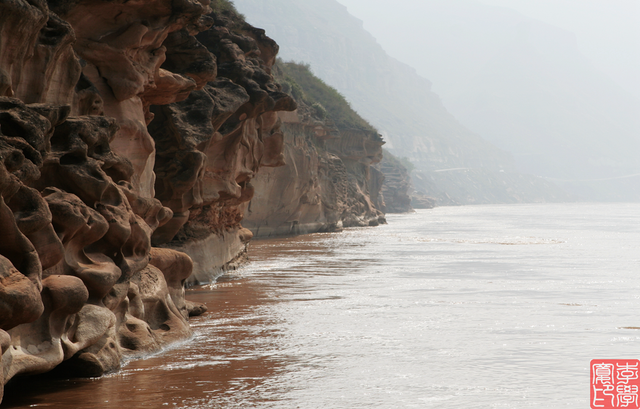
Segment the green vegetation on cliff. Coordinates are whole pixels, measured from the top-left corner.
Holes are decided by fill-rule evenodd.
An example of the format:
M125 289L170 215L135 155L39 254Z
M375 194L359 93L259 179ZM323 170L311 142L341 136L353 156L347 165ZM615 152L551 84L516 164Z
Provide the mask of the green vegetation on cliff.
M292 62L284 62L279 60L274 71L274 75L282 85L285 92L289 93L298 101L302 101L313 109L315 118L323 119L330 118L339 129L354 129L378 133L376 129L360 116L350 105L343 95L312 73L309 65Z
M212 11L216 16L216 20L222 19L224 25L233 32L237 34L242 34L242 30L246 24L246 20L245 15L239 12L232 1L228 0L211 0L210 7ZM221 21L218 21L214 24L219 25Z
M243 16L237 10L231 1L225 0L212 0L210 6L213 12L217 12L233 14L237 16Z

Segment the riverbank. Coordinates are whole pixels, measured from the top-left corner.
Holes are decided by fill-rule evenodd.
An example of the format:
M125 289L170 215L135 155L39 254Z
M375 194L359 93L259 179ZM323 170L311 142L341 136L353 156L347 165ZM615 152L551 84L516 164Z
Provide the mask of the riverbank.
M66 381L23 403L56 409L81 401L84 408L158 407L199 408L335 408L408 407L427 408L488 407L547 408L582 407L587 403L590 359L633 357L640 345L637 328L638 249L640 245L639 204L542 204L534 205L445 207L403 215L388 215L388 225L282 239L259 240L251 244L249 263L213 286L191 290L187 298L208 304L211 313L193 319L194 339L164 353L130 362L118 373L98 379Z

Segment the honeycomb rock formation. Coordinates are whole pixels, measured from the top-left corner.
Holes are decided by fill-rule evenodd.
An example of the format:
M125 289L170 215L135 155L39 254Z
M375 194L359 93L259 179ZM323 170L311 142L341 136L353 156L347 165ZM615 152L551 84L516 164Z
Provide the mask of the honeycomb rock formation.
M55 368L73 376L95 376L118 369L124 354L153 351L191 334L187 318L205 309L185 300L185 283L199 263L177 248L184 246L197 256L204 245L218 244L216 251L232 259L252 236L240 226L242 204L252 197L251 180L261 166L281 166L283 140L276 111L295 109L295 101L280 91L269 72L278 48L262 31L228 17L202 0L145 0L138 2L79 0L0 0L0 231L0 388L16 375L44 373ZM213 264L229 261L220 256Z
M271 76L279 46L260 29L248 25L228 7L206 0L144 0L133 2L86 0L0 0L0 265L0 401L4 385L13 377L56 370L71 376L98 376L118 369L124 356L155 351L167 344L190 336L189 317L203 313L206 307L185 300L185 284L212 280L224 266L240 261L254 233L240 224L247 213L249 225L273 225L272 232L305 232L300 226L314 226L314 230L376 224L384 219L377 203L383 180L370 166L380 160L382 142L376 132L340 131L339 139L330 125L317 126L307 119L298 120L297 102ZM287 195L285 208L264 200L267 189Z

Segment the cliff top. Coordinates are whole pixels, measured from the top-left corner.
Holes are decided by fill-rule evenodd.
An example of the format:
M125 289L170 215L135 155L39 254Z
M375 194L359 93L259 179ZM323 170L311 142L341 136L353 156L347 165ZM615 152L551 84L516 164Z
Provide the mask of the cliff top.
M377 135L377 130L357 113L341 93L313 74L308 64L292 62L284 62L280 59L277 65L279 69L274 72L277 79L282 85L284 91L290 93L297 101L301 101L314 109L317 116L323 119L328 116L340 130L348 130L353 129L362 131L373 132Z

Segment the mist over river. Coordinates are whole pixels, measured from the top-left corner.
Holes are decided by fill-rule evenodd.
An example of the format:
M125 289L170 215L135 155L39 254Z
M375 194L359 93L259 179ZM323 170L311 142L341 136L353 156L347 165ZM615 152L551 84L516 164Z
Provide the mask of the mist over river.
M208 304L209 313L192 319L195 338L156 355L128 362L120 372L99 379L71 380L29 379L9 382L1 408L30 407L59 408L463 408L589 408L589 360L599 358L640 359L640 204L538 204L446 207L400 215L388 215L388 225L282 239L251 242L250 263L212 285L191 290L187 298Z

